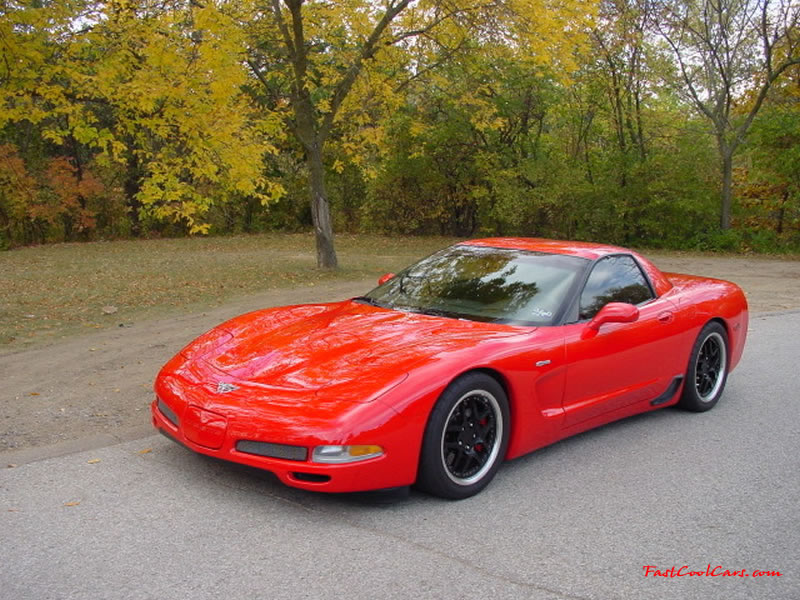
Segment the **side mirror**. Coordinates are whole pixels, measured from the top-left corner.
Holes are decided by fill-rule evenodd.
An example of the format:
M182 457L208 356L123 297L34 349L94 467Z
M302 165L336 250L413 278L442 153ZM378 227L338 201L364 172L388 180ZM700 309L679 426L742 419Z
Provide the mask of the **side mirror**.
M587 329L595 332L599 330L601 326L607 323L627 323L636 321L639 316L639 309L635 306L631 304L619 302L610 302L601 309L587 325Z
M381 276L378 280L378 284L379 286L383 284L394 277L395 277L395 273L388 273Z

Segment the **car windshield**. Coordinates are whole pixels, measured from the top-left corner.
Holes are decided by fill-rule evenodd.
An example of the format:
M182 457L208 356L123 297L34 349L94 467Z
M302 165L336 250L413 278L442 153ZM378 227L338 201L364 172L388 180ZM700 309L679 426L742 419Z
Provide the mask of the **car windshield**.
M578 276L590 262L583 258L510 249L464 245L456 245L436 253L409 267L367 294L361 301L383 307L472 320L523 325L552 325L559 315L566 299Z

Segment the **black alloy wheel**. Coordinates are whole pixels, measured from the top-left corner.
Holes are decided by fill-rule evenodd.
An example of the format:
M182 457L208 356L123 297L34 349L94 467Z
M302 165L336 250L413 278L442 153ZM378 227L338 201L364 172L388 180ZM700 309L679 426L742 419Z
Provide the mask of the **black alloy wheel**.
M430 415L424 438L417 486L430 493L444 498L459 499L471 496L479 492L491 481L504 458L508 443L509 411L506 393L497 381L485 373L476 372L467 374L453 382L443 393Z
M728 338L726 330L719 322L714 321L707 324L701 331L696 341L691 354L683 391L679 404L683 408L696 412L703 412L713 408L721 397L726 383L728 368Z

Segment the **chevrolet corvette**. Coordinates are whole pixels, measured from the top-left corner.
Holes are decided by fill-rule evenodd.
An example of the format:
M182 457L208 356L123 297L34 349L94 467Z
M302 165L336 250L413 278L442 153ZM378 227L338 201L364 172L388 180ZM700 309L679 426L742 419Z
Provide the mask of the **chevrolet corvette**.
M388 274L367 294L338 302L289 306L255 311L221 324L190 343L164 366L156 378L152 417L155 428L195 452L271 471L286 485L317 491L350 492L414 485L431 494L456 500L474 495L487 486L503 463L577 433L636 414L675 405L694 413L709 410L721 399L727 377L742 357L748 326L748 303L738 285L717 279L662 272L639 253L609 245L522 238L495 238L463 242L441 250L394 275Z

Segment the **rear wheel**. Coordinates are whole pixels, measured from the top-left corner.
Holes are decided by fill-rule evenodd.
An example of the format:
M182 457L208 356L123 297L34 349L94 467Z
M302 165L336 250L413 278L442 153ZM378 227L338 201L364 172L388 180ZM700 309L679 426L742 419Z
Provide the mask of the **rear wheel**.
M723 393L727 377L728 365L728 337L725 329L719 322L710 322L701 331L694 345L690 359L683 391L679 404L684 409L696 412L706 411L714 407Z
M507 396L497 381L484 373L470 373L453 382L442 394L430 415L423 442L417 486L431 494L450 499L462 499L476 494L489 484L502 462L508 445L509 433L509 412Z

